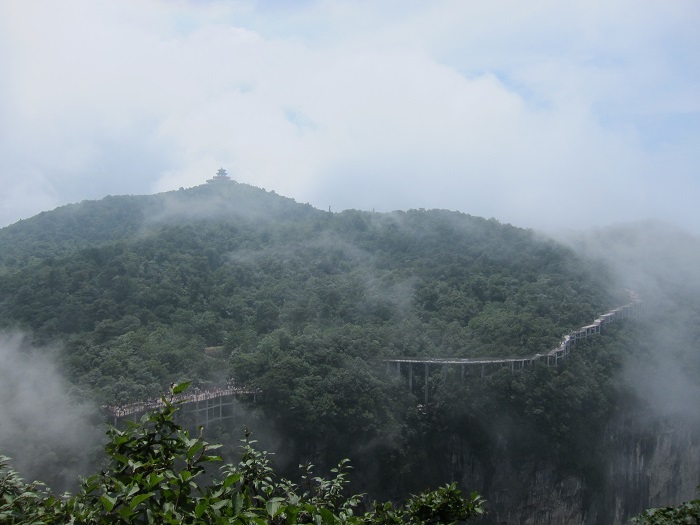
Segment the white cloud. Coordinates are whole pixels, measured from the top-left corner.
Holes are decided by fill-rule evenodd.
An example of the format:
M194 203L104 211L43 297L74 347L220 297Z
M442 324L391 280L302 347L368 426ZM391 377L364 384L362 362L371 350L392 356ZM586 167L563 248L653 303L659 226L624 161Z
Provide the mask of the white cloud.
M94 425L95 408L77 402L70 393L70 387L62 377L51 355L55 353L55 349L33 347L26 337L18 333L0 332L0 360L3 364L0 375L0 453L12 457L12 465L28 480L42 479L53 482L55 490L65 490L74 486L78 474L84 475L90 459L100 441L100 433Z
M156 191L200 184L223 164L235 178L320 206L390 209L414 207L450 208L528 226L580 226L658 216L700 230L700 218L690 205L700 194L695 177L698 161L700 59L694 53L700 42L695 30L700 18L695 2L512 2L301 2L296 5L248 2L73 2L36 2L0 5L0 58L9 74L0 86L0 137L7 140L0 148L1 224L36 212L46 205L111 194ZM21 194L25 205L8 207Z

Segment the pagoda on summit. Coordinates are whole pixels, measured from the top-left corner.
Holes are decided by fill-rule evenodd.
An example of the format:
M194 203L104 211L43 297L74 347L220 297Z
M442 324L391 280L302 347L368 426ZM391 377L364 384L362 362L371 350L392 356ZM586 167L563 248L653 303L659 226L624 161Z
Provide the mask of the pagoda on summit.
M209 183L215 183L229 181L233 180L227 175L227 174L226 170L223 167L218 170L216 175L212 178L207 180L206 182Z

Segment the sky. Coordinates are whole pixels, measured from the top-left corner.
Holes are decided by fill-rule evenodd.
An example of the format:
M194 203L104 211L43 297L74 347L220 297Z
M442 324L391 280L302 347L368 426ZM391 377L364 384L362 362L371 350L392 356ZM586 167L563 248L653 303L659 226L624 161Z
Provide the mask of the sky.
M415 208L450 209L544 231L587 228L640 220L662 220L700 234L700 4L695 0L527 0L378 0L374 1L238 0L0 0L0 227L67 203L113 195L154 193L199 185L223 166L233 178L322 208L386 211Z

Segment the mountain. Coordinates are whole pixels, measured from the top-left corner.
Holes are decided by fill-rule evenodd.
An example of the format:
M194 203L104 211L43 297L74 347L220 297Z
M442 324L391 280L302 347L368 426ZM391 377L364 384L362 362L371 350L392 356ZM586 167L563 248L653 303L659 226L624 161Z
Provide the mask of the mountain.
M353 211L331 214L246 185L227 181L159 195L114 197L59 208L0 230L0 298L0 320L5 327L19 326L46 340L59 338L66 342L70 379L80 384L97 373L86 387L103 392L104 402L152 393L184 373L205 381L213 376L201 359L205 347L223 346L225 355L258 347L268 335L278 332L293 340L307 333L361 329L360 345L377 350L352 351L375 361L388 356L437 355L445 356L524 355L554 347L563 334L615 303L605 271L577 257L574 252L528 231L455 212L416 210L386 214ZM149 367L132 358L137 389L116 385L124 369L108 370L110 359L99 360L96 369L86 370L83 352L116 354L116 347L135 337L129 348L152 344ZM173 355L173 345L183 349L180 356Z
M431 392L427 406L422 391L409 392L403 379L386 373L385 358L410 357L526 356L556 347L563 335L630 299L615 279L615 266L594 254L584 257L572 248L528 230L457 212L424 209L383 213L358 211L326 212L261 189L230 181L150 196L117 196L58 208L0 230L0 328L25 330L37 344L61 343L57 359L75 391L104 405L155 396L173 381L191 380L201 388L230 379L259 387L265 395L242 416L280 456L280 463L294 465L307 460L326 467L349 455L356 466L359 489L389 498L455 479L488 495L504 490L505 463L532 466L529 476L546 469L556 473L571 473L587 491L575 493L579 514L605 493L605 456L599 452L611 420L624 407L638 407L634 391L619 379L625 363L642 346L649 327L620 322L596 340L579 346L562 367L535 366L515 373L501 368L481 379L462 381L452 369L433 370L421 379ZM528 498L525 493L508 501L516 507ZM223 429L231 443L238 437L233 429Z
M0 265L5 271L26 266L37 260L64 256L85 248L144 235L172 221L183 222L212 218L236 220L284 220L297 216L321 213L307 205L300 205L291 200L245 184L230 181L223 183L209 184L189 189L148 196L108 196L99 201L85 201L79 204L70 204L0 229Z

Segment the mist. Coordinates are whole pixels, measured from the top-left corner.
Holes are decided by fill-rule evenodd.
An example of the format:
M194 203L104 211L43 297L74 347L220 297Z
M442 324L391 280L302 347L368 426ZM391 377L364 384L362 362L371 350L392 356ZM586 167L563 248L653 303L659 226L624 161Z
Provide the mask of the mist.
M458 210L526 227L548 229L552 224L579 227L660 216L700 230L696 204L700 191L696 168L700 159L698 105L700 14L696 2L554 2L320 2L178 1L120 2L116 0L37 2L0 2L0 58L4 70L0 88L0 227L62 204L114 194L161 192L201 184L223 165L237 181L268 188L323 209L359 208L386 211L421 207Z
M26 335L18 332L0 332L0 425L0 454L10 457L12 465L26 481L41 480L57 491L75 489L79 480L78 476L87 474L101 442L100 421L96 408L76 400L69 385L60 373L55 360L56 348L35 348Z
M700 414L697 409L697 403L700 398L700 258L700 238L677 227L664 223L647 221L620 225L595 230L587 234L568 235L566 241L583 255L603 261L612 268L619 288L631 289L639 294L644 306L641 320L649 330L643 330L645 337L625 363L622 379L656 416L664 418L680 418L700 429Z

